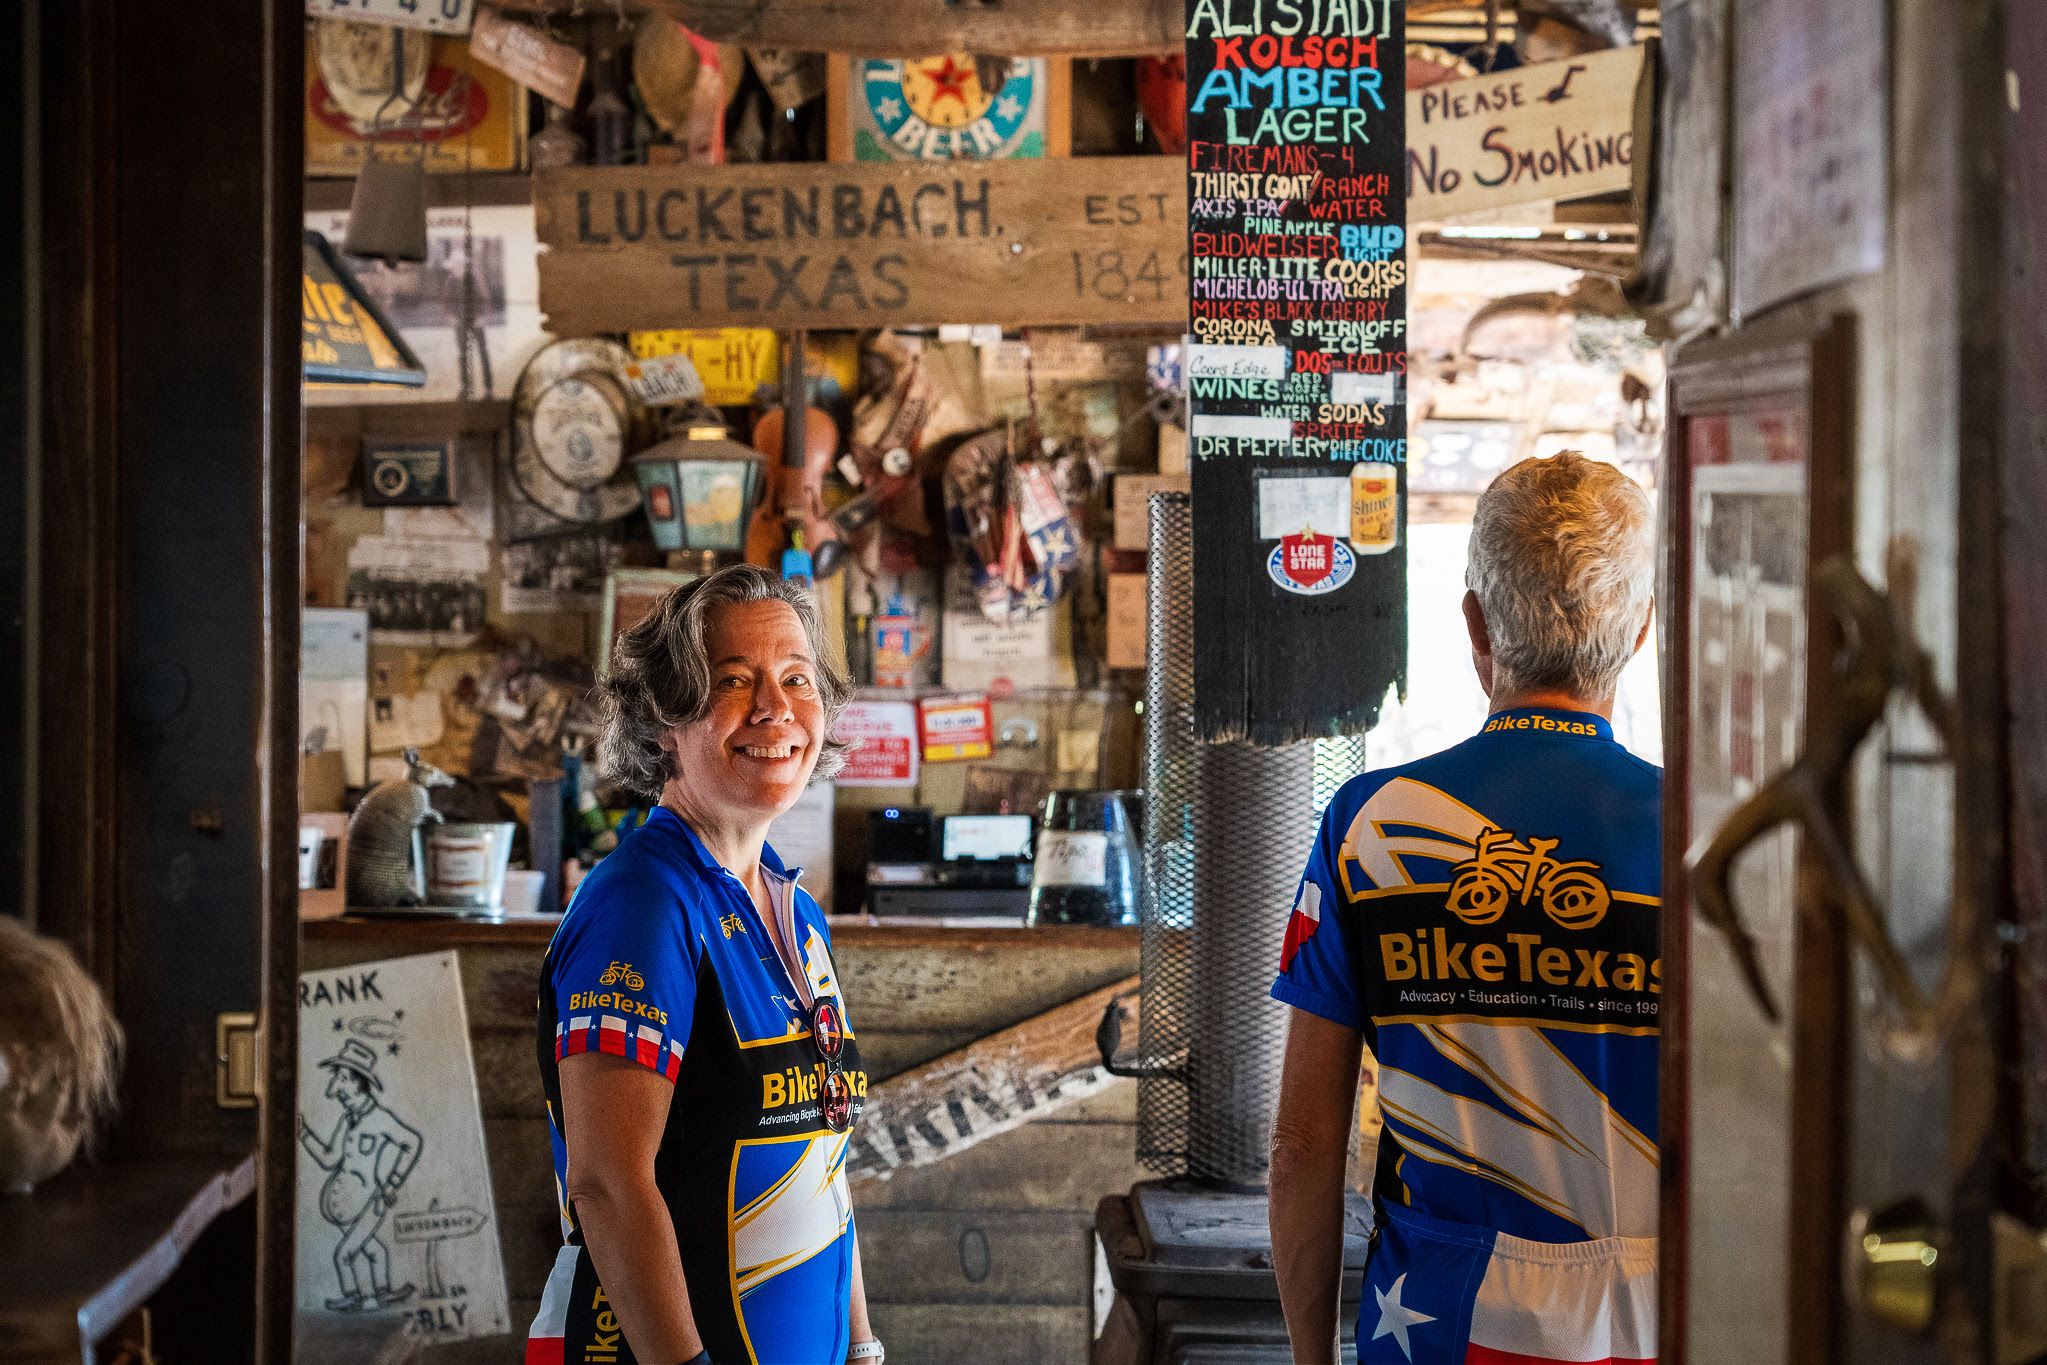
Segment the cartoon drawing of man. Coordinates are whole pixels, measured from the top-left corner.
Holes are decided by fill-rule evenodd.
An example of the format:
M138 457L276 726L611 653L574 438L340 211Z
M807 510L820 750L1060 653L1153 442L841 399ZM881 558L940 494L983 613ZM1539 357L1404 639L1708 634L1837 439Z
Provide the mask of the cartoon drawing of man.
M363 1041L346 1039L337 1055L318 1064L331 1073L324 1094L342 1105L343 1114L326 1140L321 1140L301 1114L299 1140L320 1167L329 1173L319 1195L322 1216L342 1231L333 1259L342 1296L325 1301L330 1311L372 1311L401 1302L413 1294L414 1285L391 1286L390 1251L378 1233L397 1193L416 1165L423 1145L421 1134L382 1106L376 1095L383 1087L375 1072L377 1053ZM367 1287L355 1263L360 1259L367 1274Z

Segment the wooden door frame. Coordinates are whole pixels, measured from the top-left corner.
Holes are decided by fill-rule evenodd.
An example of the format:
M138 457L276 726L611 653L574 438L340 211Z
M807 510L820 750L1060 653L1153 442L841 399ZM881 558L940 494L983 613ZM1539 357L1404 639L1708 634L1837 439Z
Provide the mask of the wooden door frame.
M30 74L15 96L26 126L21 217L26 244L19 400L25 440L22 563L25 678L16 761L24 817L17 883L33 923L70 944L109 995L129 1037L114 1155L258 1153L255 1285L219 1287L253 1324L245 1343L232 1315L219 1322L218 1359L291 1359L296 1145L296 776L300 459L299 293L302 216L303 13L259 0L227 0L195 8L133 6L114 0L28 0L20 25ZM242 1111L214 1105L214 1015L234 1010L262 1017L266 1102Z
M1667 452L1660 489L1662 563L1659 586L1665 750L1664 872L1661 938L1666 988L1661 1021L1659 1358L1666 1365L1685 1365L1691 1104L1688 1088L1692 907L1687 854L1690 846L1692 557L1690 416L1792 405L1806 414L1807 566L1851 551L1856 409L1856 320L1845 312L1815 324L1796 319L1761 322L1680 350L1670 369ZM1835 1360L1838 1311L1809 1312L1815 1285L1837 1308L1844 1172L1836 1142L1846 1105L1845 1067L1846 951L1840 935L1815 908L1827 893L1826 880L1800 848L1793 943L1796 986L1786 993L1792 1054L1791 1217L1786 1231L1790 1263L1811 1275L1785 1287L1789 1361ZM1827 613L1815 611L1809 573L1805 593L1807 675L1803 701L1806 725L1826 702L1809 661L1827 658L1838 641ZM1832 793L1835 818L1847 830L1846 792Z

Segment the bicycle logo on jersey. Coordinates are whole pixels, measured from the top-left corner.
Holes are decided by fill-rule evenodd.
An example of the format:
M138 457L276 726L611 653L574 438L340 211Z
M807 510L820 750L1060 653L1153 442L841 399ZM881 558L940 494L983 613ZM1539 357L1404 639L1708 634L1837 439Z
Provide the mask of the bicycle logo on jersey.
M608 986L623 983L627 990L636 991L643 989L645 982L643 976L632 968L631 963L624 963L614 960L610 965L599 977L599 984Z
M1533 838L1524 843L1511 831L1489 828L1480 833L1472 858L1455 865L1446 908L1472 926L1495 923L1505 914L1513 897L1523 906L1538 898L1543 911L1562 927L1581 930L1593 928L1604 918L1611 904L1610 890L1597 875L1600 864L1588 860L1564 861L1552 857L1560 839Z

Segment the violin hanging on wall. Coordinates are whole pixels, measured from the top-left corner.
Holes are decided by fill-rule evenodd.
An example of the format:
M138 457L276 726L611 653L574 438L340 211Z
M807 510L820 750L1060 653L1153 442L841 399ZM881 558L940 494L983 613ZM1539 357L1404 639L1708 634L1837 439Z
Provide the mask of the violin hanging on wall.
M784 338L780 405L763 414L753 430L753 447L768 460L765 488L747 532L746 561L784 573L784 552L796 548L809 554L813 577L826 577L840 566L844 555L838 531L824 510L823 485L839 446L839 430L829 413L808 404L805 356L806 333L796 329Z

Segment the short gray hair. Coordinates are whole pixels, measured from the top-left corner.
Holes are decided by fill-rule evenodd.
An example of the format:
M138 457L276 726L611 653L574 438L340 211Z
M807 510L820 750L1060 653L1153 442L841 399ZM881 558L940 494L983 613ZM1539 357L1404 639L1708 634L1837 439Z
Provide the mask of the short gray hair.
M803 629L815 660L814 680L824 709L825 741L813 773L813 782L831 777L843 766L849 745L833 737L834 728L851 695L851 683L825 650L824 632L814 598L804 587L751 565L739 563L671 591L647 616L619 636L612 650L608 675L599 688L604 723L598 746L599 769L605 778L646 802L655 803L674 772L672 755L661 747L661 738L676 726L694 723L707 713L711 701L712 669L707 637L712 614L727 606L775 600L790 605Z
M1647 618L1654 590L1653 516L1645 491L1615 467L1572 450L1525 460L1504 471L1478 500L1470 539L1466 586L1478 597L1490 636L1496 689L1547 688L1595 699L1611 695Z

